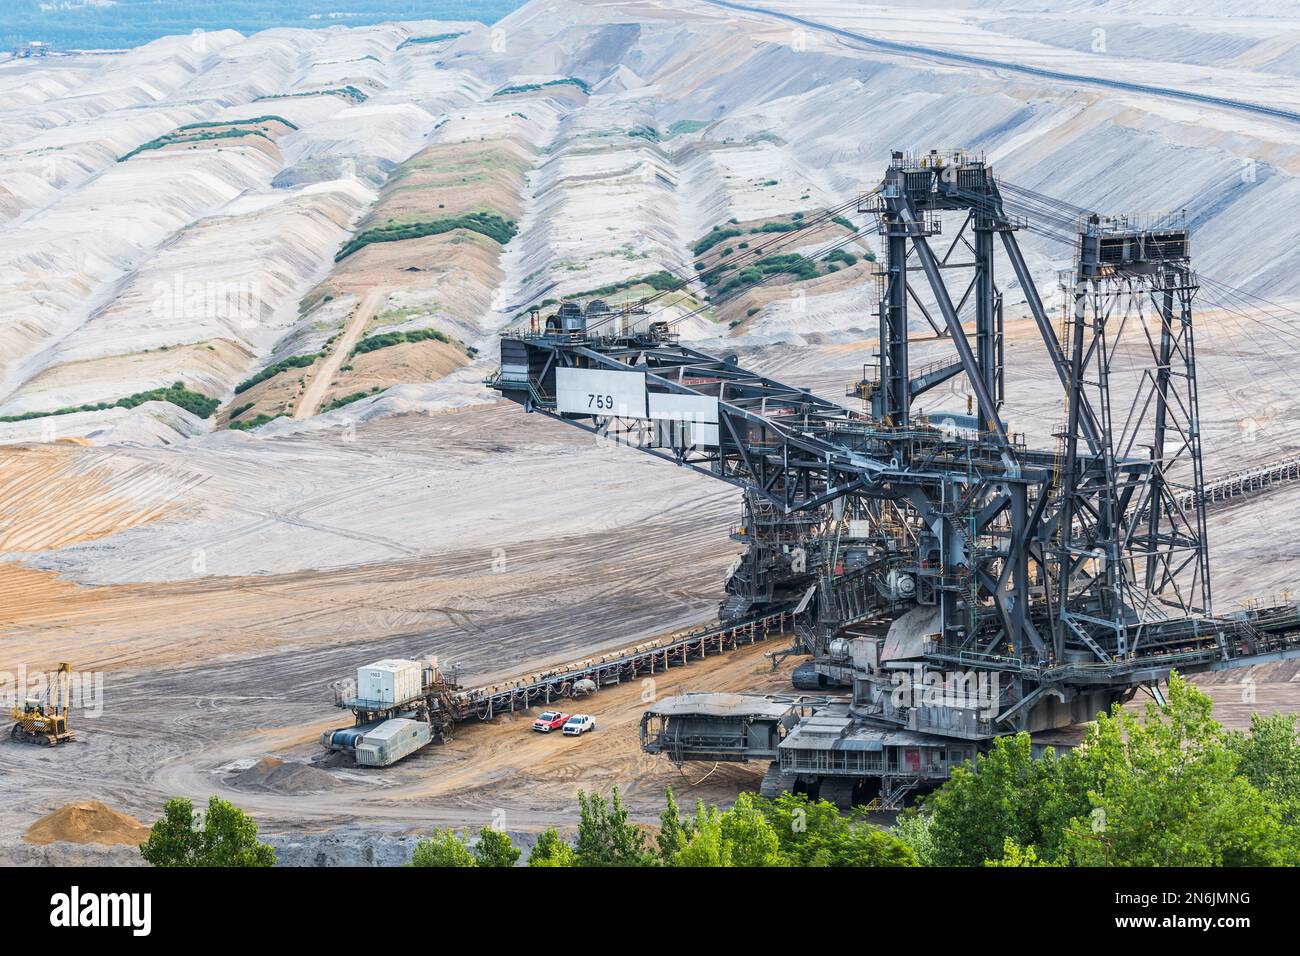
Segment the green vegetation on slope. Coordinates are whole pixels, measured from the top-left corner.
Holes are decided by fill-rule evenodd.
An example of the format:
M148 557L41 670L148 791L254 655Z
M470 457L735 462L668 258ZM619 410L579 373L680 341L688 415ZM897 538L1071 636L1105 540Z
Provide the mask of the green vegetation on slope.
M132 408L150 401L161 401L170 402L201 418L209 418L221 404L217 400L188 389L178 380L172 386L159 388L133 394L110 403L105 402L62 408L50 411L31 412L8 416L0 416L0 422L17 422L45 417L104 410L116 407Z
M737 273L728 277L717 268L702 278L711 285L719 283L717 290L719 295L728 295L750 285L756 284L771 276L779 274L787 274L799 281L815 278L819 273L816 263L801 254L792 253L767 256L759 259L751 265L744 267Z
M453 40L466 35L466 31L462 31L425 36L415 36L409 37L400 44L396 49L400 50L412 45L429 44L438 43Z
M507 86L495 92L492 96L502 96L535 91L545 88L568 85L576 86L584 93L589 95L591 91L589 85L584 81L575 77L565 77L565 78L538 83Z
M710 125L709 121L695 120L680 120L671 124L668 129L668 136L671 137L681 134L686 134L698 131Z
M286 417L285 413L272 414L260 413L252 418L241 421L231 421L228 427L233 430L238 430L245 431L254 429L279 418Z
M418 329L406 331L396 331L377 334L364 339L355 347L351 355L361 354L401 344L432 340L457 346L468 352L469 348L441 331L433 329Z
M143 152L161 149L170 145L214 141L231 138L241 138L247 136L258 136L270 140L269 136L262 130L249 127L239 127L217 131L199 129L195 127L182 127L181 130L166 134L139 146L119 158L118 163L124 162ZM207 124L215 126L223 126L229 124ZM191 132L181 132L189 128Z
M734 228L727 228L716 226L710 232L693 246L693 254L699 256L726 239L743 235L742 229Z
M817 263L803 255L794 253L769 255L747 263L738 271L726 260L736 252L736 246L728 245L718 253L712 266L702 259L695 262L695 268L705 283L720 295L728 295L760 282L771 275L786 274L800 281L839 271L843 267L858 264L858 256L843 249L834 249L820 259L823 267L820 271ZM745 229L734 218L726 224L716 225L692 247L696 256L702 255L726 240L744 235L793 232L804 225L805 213L796 211L786 220L771 221ZM832 221L852 230L853 224L842 217L835 217ZM749 242L737 243L739 250L749 250ZM875 261L874 253L866 252L866 261Z
M459 229L477 232L505 246L517 232L517 224L494 213L484 212L476 212L430 221L421 221L383 226L365 231L355 236L342 246L334 261L340 261L359 249L372 243L399 241L436 235Z
M325 354L324 351L290 357L268 366L253 376L235 386L234 392L239 395L258 384L271 378L280 373L289 369L306 367L311 365Z
M352 85L347 86L291 93L272 94L256 97L255 102L328 95L339 96L358 104L366 101L369 97L365 92Z
M679 280L671 273L665 270L628 279L564 297L567 300L582 300L606 297L635 287L639 285L648 285L656 291L663 291L671 288L678 284ZM544 301L543 306L549 304Z
M326 412L334 410L360 400L370 397L382 391L382 386L375 386L367 391L359 391L337 399L328 404L322 411Z
M255 125L270 122L277 122L293 130L300 129L297 125L280 116L272 114L268 114L249 119L239 120L199 122L188 124L178 127L178 132L207 129L225 126Z

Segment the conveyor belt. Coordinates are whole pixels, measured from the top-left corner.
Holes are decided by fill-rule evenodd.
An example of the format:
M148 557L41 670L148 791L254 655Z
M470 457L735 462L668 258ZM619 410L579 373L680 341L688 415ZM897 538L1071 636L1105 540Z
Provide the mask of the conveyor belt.
M1205 483L1199 496L1207 506L1236 499L1283 484L1300 480L1300 455L1274 461L1258 467L1237 471L1218 479ZM1196 495L1189 491L1179 499L1184 508L1191 507L1195 502Z
M489 720L502 713L511 713L563 699L586 696L581 684L588 681L598 689L713 656L788 633L793 624L793 605L724 624L696 629L523 676L518 679L472 689L448 689L446 685L426 689L420 696L397 702L383 702L352 698L340 698L336 705L361 715L387 715L416 710L427 702L431 714L445 721Z
M449 696L447 703L455 720L474 718L488 720L503 712L512 712L575 696L575 685L584 680L591 681L598 688L665 671L670 667L716 655L787 632L792 623L793 615L789 608L725 624L699 629L592 658L583 659L545 672L523 676L517 680L460 692Z

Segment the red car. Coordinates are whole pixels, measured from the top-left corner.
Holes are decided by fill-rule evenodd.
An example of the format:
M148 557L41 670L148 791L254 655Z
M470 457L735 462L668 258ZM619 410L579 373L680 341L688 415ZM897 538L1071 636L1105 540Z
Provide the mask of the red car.
M545 711L532 723L532 730L547 733L560 728L568 721L570 715L557 711Z

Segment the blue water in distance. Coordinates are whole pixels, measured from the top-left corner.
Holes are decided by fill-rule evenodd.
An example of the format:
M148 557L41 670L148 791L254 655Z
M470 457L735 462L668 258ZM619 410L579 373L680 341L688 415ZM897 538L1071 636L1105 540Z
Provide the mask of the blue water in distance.
M330 26L357 26L400 20L471 20L492 24L523 4L525 0L0 0L0 55L38 40L56 49L119 49L137 46L167 35L189 34L196 30L234 29L246 35L273 27L320 28Z

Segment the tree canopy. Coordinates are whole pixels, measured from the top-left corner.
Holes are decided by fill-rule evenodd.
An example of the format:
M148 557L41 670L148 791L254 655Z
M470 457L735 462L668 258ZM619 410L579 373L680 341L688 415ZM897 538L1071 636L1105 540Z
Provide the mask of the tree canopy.
M151 865L162 867L266 867L275 865L276 857L273 847L257 842L257 824L241 810L215 794L210 798L206 814L195 813L191 800L176 797L165 802L163 817L152 825L149 838L139 847L142 858Z
M899 830L927 864L975 866L988 862L1009 865L1163 866L1256 866L1295 863L1300 857L1296 825L1297 791L1300 786L1300 750L1294 717L1255 717L1250 734L1228 734L1212 716L1212 701L1203 693L1174 673L1164 706L1151 700L1140 715L1117 705L1090 726L1082 744L1060 757L1051 751L1034 760L1027 734L998 739L987 754L954 772L950 781L925 799L920 814L904 821Z
M413 867L425 868L438 867L470 867L478 865L475 858L465 841L458 836L451 828L443 830L436 830L428 837L418 842L409 865Z
M513 867L519 859L522 851L514 846L509 836L502 831L490 828L480 829L473 855L478 866L487 867Z
M608 802L600 794L588 794L579 790L579 823L575 851L578 864L582 866L629 866L648 865L654 860L647 846L645 832L630 821L628 812L622 803L619 791L615 786Z
M569 867L577 865L576 855L571 847L561 839L556 829L552 828L545 831L540 835L528 858L528 867Z

